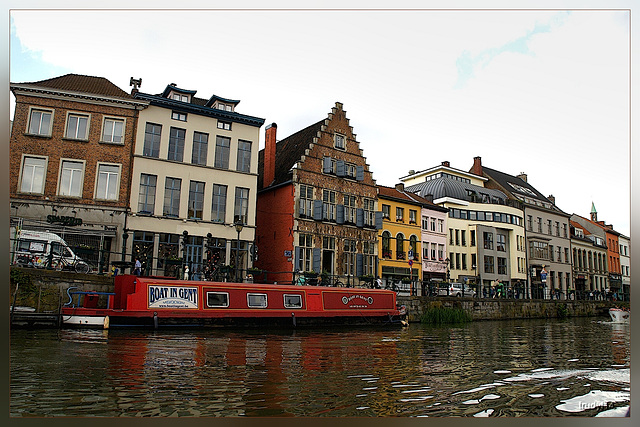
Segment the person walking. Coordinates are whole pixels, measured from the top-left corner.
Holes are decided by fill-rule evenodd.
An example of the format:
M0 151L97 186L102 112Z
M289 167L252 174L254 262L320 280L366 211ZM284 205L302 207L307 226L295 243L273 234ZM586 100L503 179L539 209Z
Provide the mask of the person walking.
M140 261L139 258L136 258L134 268L134 275L139 276L141 275L141 268L142 266Z
M184 268L183 280L189 280L189 269L188 265L185 265Z

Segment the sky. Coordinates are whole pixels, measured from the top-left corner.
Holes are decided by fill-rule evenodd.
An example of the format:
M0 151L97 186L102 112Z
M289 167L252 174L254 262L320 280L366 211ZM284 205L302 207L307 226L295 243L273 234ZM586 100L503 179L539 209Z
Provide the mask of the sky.
M529 183L546 196L553 195L560 210L588 217L594 203L599 218L630 237L630 90L630 11L621 9L558 9L558 2L549 3L554 9L423 9L432 2L396 2L391 9L382 2L326 2L312 10L291 9L300 3L280 2L280 8L242 10L210 9L225 2L194 3L187 0L180 7L201 7L197 9L9 10L10 82L32 82L71 73L104 77L128 92L130 77L142 78L141 92L160 93L171 82L184 89L197 90L196 96L207 99L212 95L242 100L235 111L277 123L279 140L326 117L336 102L341 102L375 180L381 185L393 186L411 170L425 170L448 160L453 168L469 171L476 156L481 156L483 165L512 175L527 173ZM146 7L147 3L132 0L127 2L114 1L110 7ZM628 2L606 2L603 7L629 7ZM260 148L264 148L264 126L260 133ZM10 95L10 114L13 119L13 99Z

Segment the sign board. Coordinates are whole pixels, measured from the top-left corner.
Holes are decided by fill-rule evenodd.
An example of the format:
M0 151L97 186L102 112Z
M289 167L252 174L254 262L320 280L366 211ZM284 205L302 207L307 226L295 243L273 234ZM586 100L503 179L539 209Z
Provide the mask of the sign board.
M285 250L284 252L284 256L288 258L290 258L292 255L292 251L288 250Z
M148 290L148 308L173 308L198 309L198 287L155 285L149 285Z
M409 260L413 260L414 256L413 250L409 250L408 253L408 258Z
M409 266L411 267L413 265L413 261L411 258L408 262Z

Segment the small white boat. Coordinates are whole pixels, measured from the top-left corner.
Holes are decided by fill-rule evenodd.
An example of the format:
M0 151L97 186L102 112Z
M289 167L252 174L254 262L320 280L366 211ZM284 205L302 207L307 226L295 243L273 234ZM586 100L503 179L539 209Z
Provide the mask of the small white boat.
M616 308L610 308L609 312L612 322L621 323L626 323L630 322L630 311L628 310Z

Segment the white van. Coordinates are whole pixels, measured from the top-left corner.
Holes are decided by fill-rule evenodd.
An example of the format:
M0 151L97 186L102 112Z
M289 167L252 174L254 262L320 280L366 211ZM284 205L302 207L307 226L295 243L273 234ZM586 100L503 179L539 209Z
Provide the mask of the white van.
M49 267L57 269L69 269L85 273L89 271L89 266L69 248L67 244L61 237L54 233L28 230L20 230L15 236L12 248L12 255L13 264L41 268ZM51 266L47 265L51 260Z

